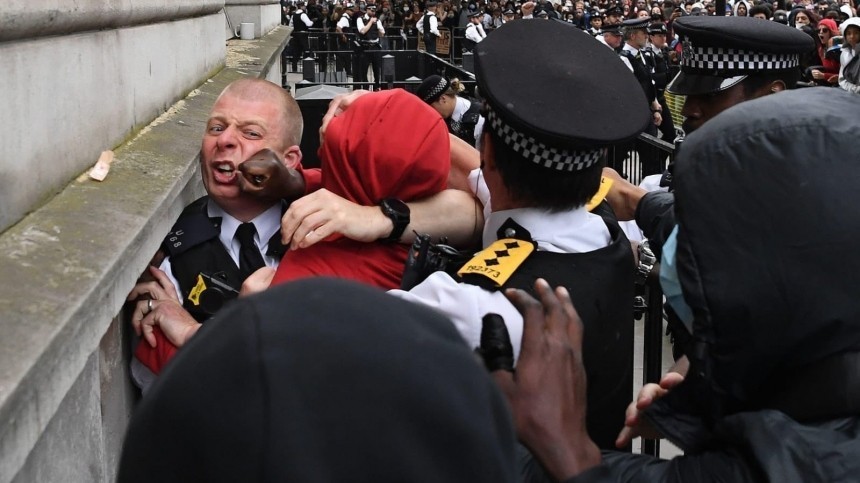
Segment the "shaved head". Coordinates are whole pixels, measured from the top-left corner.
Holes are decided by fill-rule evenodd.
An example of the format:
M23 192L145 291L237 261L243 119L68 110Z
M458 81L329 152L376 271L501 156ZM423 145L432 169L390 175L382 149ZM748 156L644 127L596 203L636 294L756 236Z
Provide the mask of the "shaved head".
M281 149L300 144L303 130L303 122L301 112L295 100L287 91L273 83L266 80L255 78L243 78L228 85L216 100L216 104L223 98L228 96L248 101L265 102L270 102L277 107L281 117L280 122L284 129L279 137L283 145Z

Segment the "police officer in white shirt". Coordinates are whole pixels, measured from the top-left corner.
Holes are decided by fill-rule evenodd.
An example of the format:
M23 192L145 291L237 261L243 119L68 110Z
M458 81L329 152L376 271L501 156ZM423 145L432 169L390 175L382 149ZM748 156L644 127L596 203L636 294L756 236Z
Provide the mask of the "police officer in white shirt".
M475 73L485 104L486 118L481 146L483 166L473 177L483 179L489 191L483 239L485 248L459 270L457 279L444 272L434 273L409 291L391 291L394 295L436 308L449 316L471 347L479 347L483 318L490 313L502 316L513 345L514 359L519 355L523 318L501 291L506 288L533 289L536 277L568 288L585 325L585 364L589 371L589 432L601 448L612 449L632 393L632 311L634 263L630 244L604 202L590 213L586 206L597 202L607 147L635 138L650 120L647 105L618 96L617 92L639 92L635 78L613 53L574 28L559 22L518 21L504 25L476 47Z
M382 24L376 16L377 7L373 4L366 5L365 14L357 19L356 24L358 41L360 46L358 69L355 76L357 82L367 81L367 73L368 67L372 67L375 86L378 90L381 78L381 59L379 52L381 49L380 40L385 34L385 30Z
M469 23L465 31L464 50L470 52L474 49L475 45L483 40L487 36L481 22L483 15L480 11L475 11L469 15Z
M416 27L424 41L425 47L425 51L430 54L436 55L436 40L441 34L438 29L438 20L436 16L437 1L433 0L426 1L426 10L421 19L417 22Z

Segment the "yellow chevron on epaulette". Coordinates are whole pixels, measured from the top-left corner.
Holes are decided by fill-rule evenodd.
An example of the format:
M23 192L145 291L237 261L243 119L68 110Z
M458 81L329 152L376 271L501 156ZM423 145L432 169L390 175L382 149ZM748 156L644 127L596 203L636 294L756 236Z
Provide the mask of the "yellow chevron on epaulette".
M497 241L478 253L458 271L458 275L479 275L487 278L499 287L503 285L534 250L534 244L527 241L508 238Z
M589 201L586 205L586 209L590 212L595 208L605 199L613 184L614 180L605 177L601 177L600 183L598 191Z

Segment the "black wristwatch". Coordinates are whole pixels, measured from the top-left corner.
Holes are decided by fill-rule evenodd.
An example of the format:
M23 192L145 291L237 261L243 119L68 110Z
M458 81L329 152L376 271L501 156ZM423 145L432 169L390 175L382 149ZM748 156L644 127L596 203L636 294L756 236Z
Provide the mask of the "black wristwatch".
M395 198L385 198L378 204L384 215L391 219L393 226L391 233L386 237L380 239L380 241L393 242L399 240L406 228L410 222L410 208L402 201Z
M643 240L638 247L638 256L639 260L635 277L635 283L638 285L644 285L653 268L657 261L655 256L650 248L648 240Z

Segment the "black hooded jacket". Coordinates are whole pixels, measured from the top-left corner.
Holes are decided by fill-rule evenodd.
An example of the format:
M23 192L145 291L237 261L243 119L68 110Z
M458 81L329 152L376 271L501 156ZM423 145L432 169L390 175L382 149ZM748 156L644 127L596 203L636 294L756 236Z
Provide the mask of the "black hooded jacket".
M255 296L237 300L207 322L160 376L132 418L123 449L118 482L514 482L514 432L507 406L492 380L449 320L431 310L399 299L369 287L341 280L317 278L280 285Z
M690 373L682 384L650 407L645 416L686 454L666 462L642 455L605 454L603 464L571 480L577 482L601 481L686 482L715 481L843 482L860 481L860 352L860 205L853 193L860 184L858 145L860 97L830 89L810 89L786 92L746 102L725 111L687 138L676 166L676 213L679 224L677 256L683 294L694 315Z

